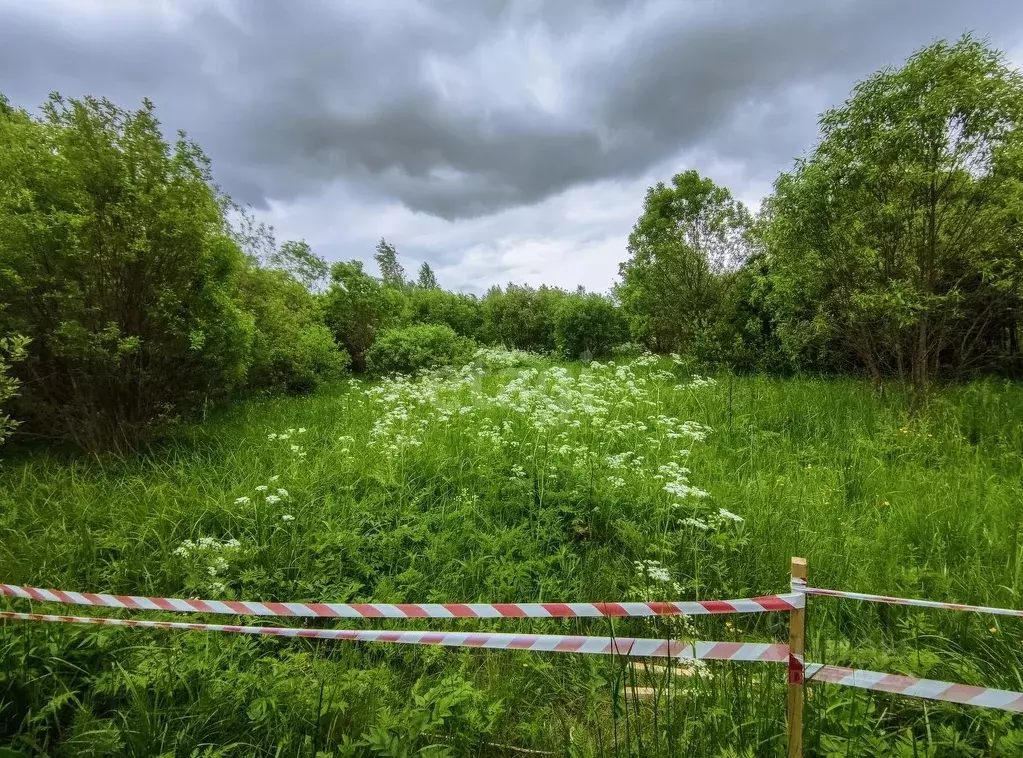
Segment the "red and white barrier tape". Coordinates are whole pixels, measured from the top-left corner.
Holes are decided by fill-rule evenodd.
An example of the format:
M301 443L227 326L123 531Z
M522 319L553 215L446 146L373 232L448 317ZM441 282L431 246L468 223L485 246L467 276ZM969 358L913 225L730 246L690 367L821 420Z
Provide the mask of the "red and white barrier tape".
M904 676L836 666L810 663L805 668L807 681L820 681L835 684L902 695L1017 712L1023 712L1023 693Z
M792 586L793 592L813 595L853 599L862 601L960 611L1019 617L1023 617L1023 610L1017 610L1001 608L903 598L879 595L808 587L795 581Z
M538 651L684 659L781 662L787 661L788 647L782 644L756 643L707 642L685 643L681 641L643 638L489 633L371 630L344 630L283 627L263 627L147 620L65 616L11 612L0 612L0 619L145 628L227 632L231 633L336 640Z
M1023 713L1023 693L1013 692L814 663L803 664L797 657L790 656L788 645L764 643L701 642L686 643L674 640L553 635L373 630L343 630L284 627L263 627L114 618L63 616L2 611L0 620L14 620L145 628L206 631L299 638L533 651L683 659L749 661L788 663L790 680L795 670L808 681L824 682L903 695Z
M157 610L239 615L336 618L554 618L577 617L637 617L747 613L785 611L804 607L805 597L798 592L745 599L676 602L573 603L437 604L369 604L227 601L84 593L6 584L0 584L0 595L46 602L143 610Z

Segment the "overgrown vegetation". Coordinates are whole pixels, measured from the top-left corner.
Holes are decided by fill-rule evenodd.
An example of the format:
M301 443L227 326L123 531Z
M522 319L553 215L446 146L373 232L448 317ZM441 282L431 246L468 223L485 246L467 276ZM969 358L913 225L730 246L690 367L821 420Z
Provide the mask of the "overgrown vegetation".
M0 573L4 581L70 589L213 598L409 602L662 599L748 596L782 590L789 556L807 555L816 582L845 588L1019 607L1023 396L1018 387L1023 286L1023 78L996 52L967 37L922 49L902 69L877 72L821 119L822 140L775 185L757 216L708 178L687 170L649 189L612 296L510 283L479 296L445 291L428 261L410 278L395 245L380 238L374 276L360 259L330 264L303 240L282 241L216 187L207 157L185 136L164 138L151 103L127 112L104 100L51 98L35 116L0 99L0 442L13 435L0 464ZM524 749L559 755L773 756L783 748L784 669L766 666L694 665L661 682L619 660L472 650L414 649L7 623L0 628L0 737L22 755L505 755ZM809 611L812 659L1023 690L1020 623L819 601ZM998 713L813 685L807 726L815 756L1009 756L1023 754L1023 723ZM453 623L447 627L733 640L782 640L784 617ZM653 702L633 697L636 685L656 687Z
M244 403L182 433L162 451L119 461L69 460L43 453L8 463L0 477L0 570L6 581L64 588L219 598L401 602L721 598L782 591L791 554L807 555L813 580L820 585L1014 607L1022 590L1019 557L1023 392L1003 382L982 382L937 393L924 415L910 416L908 399L850 380L697 379L669 360L565 368L516 356L488 351L477 360L491 366L413 380L349 382L314 396ZM0 629L4 737L19 749L49 755L184 754L217 744L225 755L313 754L342 755L507 754L489 743L577 755L664 755L777 754L784 742L784 666L712 663L666 685L636 672L636 684L664 688L658 702L625 700L631 672L622 662L584 656L446 650L15 623ZM810 601L811 658L1017 690L1023 665L1018 641L1022 622L820 599ZM996 712L811 684L807 733L811 755L1015 755L1023 723ZM650 621L327 621L330 626L426 628L783 641L787 618L773 615Z

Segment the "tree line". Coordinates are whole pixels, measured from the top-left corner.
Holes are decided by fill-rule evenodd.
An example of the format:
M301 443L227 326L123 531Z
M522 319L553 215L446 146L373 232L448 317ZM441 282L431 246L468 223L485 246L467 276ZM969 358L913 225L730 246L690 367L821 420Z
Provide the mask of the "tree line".
M481 343L587 359L648 350L683 355L696 365L737 371L850 373L909 382L921 393L934 378L961 378L988 371L1017 377L1021 368L1019 337L1023 275L1023 79L997 51L969 36L923 48L898 69L883 69L856 86L847 102L821 115L819 143L778 180L756 215L709 178L687 170L648 190L612 295L508 284L479 297L443 290L428 263L408 278L394 246L382 238L374 254L380 276L372 276L358 260L329 264L302 241L275 242L273 233L217 188L207 157L184 133L165 139L150 101L130 112L101 99L66 100L54 94L35 116L0 98L0 394L25 436L62 439L88 451L136 449L159 426L245 392L305 392L348 371L404 371L468 361ZM0 415L0 441L16 423Z

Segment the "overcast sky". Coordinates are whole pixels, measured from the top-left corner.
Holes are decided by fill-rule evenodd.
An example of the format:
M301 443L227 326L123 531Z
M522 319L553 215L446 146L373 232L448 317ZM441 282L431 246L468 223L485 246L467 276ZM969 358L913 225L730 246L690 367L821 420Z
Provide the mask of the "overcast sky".
M855 81L935 40L972 31L1005 51L1013 61L1023 60L1023 5L1013 0L546 0L280 0L0 0L0 88L15 104L35 109L52 89L68 96L103 95L128 108L149 96L167 129L186 129L211 156L217 181L276 228L278 240L304 238L328 259L371 258L376 240L383 235L396 246L409 272L428 260L445 287L478 292L509 281L609 290L648 185L691 167L725 185L755 209L778 173L814 144L818 112L845 99Z

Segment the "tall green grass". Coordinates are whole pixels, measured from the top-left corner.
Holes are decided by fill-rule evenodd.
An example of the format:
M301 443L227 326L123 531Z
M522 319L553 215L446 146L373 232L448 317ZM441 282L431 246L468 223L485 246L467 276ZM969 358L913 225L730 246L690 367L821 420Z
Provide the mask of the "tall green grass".
M536 432L522 415L500 405L460 416L461 403L496 396L521 369L503 369L413 408L400 428L414 431L421 444L388 449L398 426L370 448L371 431L390 405L348 381L311 397L249 401L189 427L132 459L82 459L45 451L14 455L0 464L0 575L2 581L79 590L257 599L401 602L547 601L737 597L786 591L790 556L807 557L812 585L1021 608L1020 527L1023 480L1023 389L994 380L937 390L919 415L896 388L881 395L858 381L719 377L712 387L649 380L650 412L711 426L705 441L686 442L692 485L711 493L692 513L723 508L745 519L705 534L679 526L653 473L675 443L633 430L610 439L599 422ZM784 748L784 667L762 664L710 664L702 674L655 682L616 659L492 651L459 651L18 623L0 627L0 736L18 751L41 755L512 755L515 747L565 755L774 755ZM807 610L809 659L1023 691L1021 622L813 597ZM809 755L1023 755L1023 721L995 712L810 684L807 739ZM543 620L488 622L390 622L388 626L776 641L785 640L787 617L769 614L672 621ZM603 455L631 448L649 459L623 474L625 486L610 485ZM634 561L652 559L669 569L679 591L637 574ZM180 549L204 537L239 540L240 548ZM655 702L630 696L631 685L656 686ZM490 424L507 442L494 446L479 436ZM279 503L269 503L260 486L288 491ZM667 366L638 367L636 376L652 377ZM647 408L614 411L642 421ZM555 452L560 445L602 453Z

